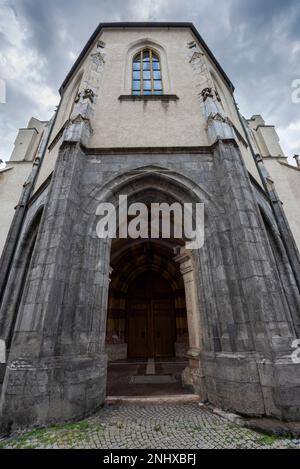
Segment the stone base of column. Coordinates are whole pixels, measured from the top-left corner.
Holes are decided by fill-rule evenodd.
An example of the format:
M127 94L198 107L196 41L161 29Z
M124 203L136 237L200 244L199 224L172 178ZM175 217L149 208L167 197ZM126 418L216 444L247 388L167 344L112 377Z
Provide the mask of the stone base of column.
M83 418L99 409L104 402L106 395L107 365L107 358L104 354L90 357L78 356L52 357L32 360L27 358L14 360L8 364L3 384L0 407L0 434L8 434L14 431L32 427L50 425Z
M267 415L273 417L286 421L300 421L300 363L294 363L291 356L284 356L273 361L264 359L257 362L265 405L265 411Z
M205 377L201 366L200 357L200 351L197 349L190 349L188 352L189 364L182 373L182 380L183 386L187 388L192 390L195 394L199 395L202 402L205 402L207 399L206 387L205 382Z
M126 360L127 359L128 351L128 344L126 343L120 343L118 344L106 344L106 353L108 357L108 361L122 360Z
M208 401L215 406L223 410L249 416L261 417L266 416L288 421L300 421L300 364L293 363L291 357L283 357L273 362L257 354L236 354L222 353L210 354L206 353L202 358Z

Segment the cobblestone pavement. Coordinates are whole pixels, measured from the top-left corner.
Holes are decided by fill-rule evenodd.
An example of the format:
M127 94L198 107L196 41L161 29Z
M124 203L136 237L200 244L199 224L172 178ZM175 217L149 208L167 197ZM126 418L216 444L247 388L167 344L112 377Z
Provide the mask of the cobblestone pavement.
M236 425L204 408L196 404L182 405L152 405L142 406L121 404L121 405L107 406L94 416L78 423L36 430L18 437L0 442L1 447L15 449L28 448L73 448L136 449L140 448L149 449L209 449L218 448L222 449L239 448L249 449L253 448L300 448L300 441L270 437Z

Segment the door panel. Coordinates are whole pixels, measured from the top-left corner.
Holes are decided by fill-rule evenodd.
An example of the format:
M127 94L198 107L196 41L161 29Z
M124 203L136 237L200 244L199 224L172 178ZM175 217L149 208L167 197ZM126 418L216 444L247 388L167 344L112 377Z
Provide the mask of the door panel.
M136 301L138 302L131 302L129 307L128 326L128 356L131 358L148 358L149 350L148 341L149 343L149 328L148 313L149 307L147 302Z
M154 339L154 353L156 357L170 357L174 355L174 328L175 330L174 317L173 306L172 301L166 300L160 300L156 301L152 301L153 327Z
M127 331L128 353L128 358L138 358L169 357L174 356L175 324L174 303L173 292L166 280L156 273L152 272L145 272L138 277L132 284L127 297Z

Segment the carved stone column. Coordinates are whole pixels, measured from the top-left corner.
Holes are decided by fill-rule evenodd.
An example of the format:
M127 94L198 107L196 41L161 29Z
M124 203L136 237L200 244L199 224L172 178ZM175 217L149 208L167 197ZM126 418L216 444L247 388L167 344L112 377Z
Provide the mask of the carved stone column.
M212 145L219 140L226 139L237 139L235 132L232 125L221 104L221 99L213 81L206 61L205 55L195 47L189 55L189 61L193 69L194 81L203 115L206 121L206 127L209 143Z
M180 270L182 274L185 288L186 305L189 340L189 348L188 352L189 366L183 371L182 378L184 385L191 387L201 398L204 402L206 400L205 379L201 364L202 338L202 329L200 315L200 311L198 302L195 278L193 261L191 253L182 249L179 254L173 259L180 264Z
M105 44L101 42L101 46L97 45L97 50L92 53L89 58L89 63L82 79L79 91L75 99L74 107L69 121L66 126L64 134L64 141L73 142L79 142L87 147L93 131L91 124L91 118L93 117L95 107L99 93L103 71L103 67L105 62L104 57L104 53L99 51L99 47L104 48Z

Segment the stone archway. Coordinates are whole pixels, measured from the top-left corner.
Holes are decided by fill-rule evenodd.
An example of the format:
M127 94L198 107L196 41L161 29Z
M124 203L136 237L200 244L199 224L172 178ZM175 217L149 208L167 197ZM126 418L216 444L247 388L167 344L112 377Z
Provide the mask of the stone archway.
M190 359L188 353L193 348L195 354L195 344L189 343L189 338L193 336L193 332L188 330L186 303L186 292L184 280L176 252L181 249L178 245L178 240L122 240L118 239L112 242L111 255L111 276L108 303L106 337L106 350L109 359L108 376L108 392L115 396L122 388L123 394L140 395L141 388L132 390L129 384L132 375L145 373L146 363L150 360L155 361L154 367L156 375L173 374L178 382L174 387L162 385L161 392L169 394L196 391L192 379L186 379ZM149 385L143 389L147 395L158 392ZM141 365L137 368L132 364L136 361ZM119 387L114 386L117 379ZM199 361L199 352L197 357Z
M205 381L200 363L202 359L202 327L201 309L199 301L199 289L202 283L198 277L203 273L195 265L200 254L198 251L184 251L185 243L183 239L155 240L149 238L147 242L153 242L160 245L160 249L168 243L169 255L169 264L172 263L180 279L185 315L185 345L181 341L175 340L175 354L188 359L186 368L183 374L183 383L199 395L206 400ZM196 186L190 186L190 179L167 170L163 175L157 168L139 168L134 174L123 175L115 179L104 188L101 193L93 194L93 199L112 203L118 212L119 194L126 194L128 199L128 205L143 203L148 207L152 203L194 203L201 202L200 193L207 204L207 212L210 216L216 209L208 194L204 192ZM87 252L102 252L103 259L110 264L95 264L96 270L100 266L102 271L110 272L109 287L110 294L105 295L105 306L107 313L105 320L107 321L105 346L109 359L126 359L128 355L128 345L124 339L126 319L119 320L113 317L124 314L128 284L128 279L145 268L140 266L138 271L133 274L130 267L132 260L138 258L133 250L133 244L143 244L146 240L135 240L125 246L120 244L125 240L119 239L109 243L90 238L94 247L89 248ZM128 266L125 270L116 263L116 258L128 248L129 258ZM162 264L164 256L159 255L155 268ZM210 230L214 225L214 217L211 217ZM111 295L112 290L117 290L116 296ZM166 267L164 274L170 276ZM116 327L111 325L115 322L119 323ZM90 258L91 264L96 262ZM101 333L101 349L103 337ZM188 304L189 314L186 314ZM102 277L106 281L106 275ZM110 343L107 339L109 334ZM87 207L89 212L91 207Z
M161 355L181 357L185 357L188 349L188 333L184 284L179 266L174 260L174 247L171 242L165 243L155 240L140 240L131 242L116 240L112 245L111 265L112 269L108 305L108 314L106 338L106 349L110 359L125 359L129 357L140 356L149 357ZM153 335L153 316L160 310L161 315L165 317L165 322L174 323L173 339L169 344L169 352L161 353L153 347L153 337L149 340L144 336L144 343L149 345L144 352L135 353L128 343L130 336L130 325L129 314L139 314L132 310L142 308L148 325L141 333L147 329L149 333ZM166 317L166 310L172 310L172 316ZM161 332L157 330L157 335Z

